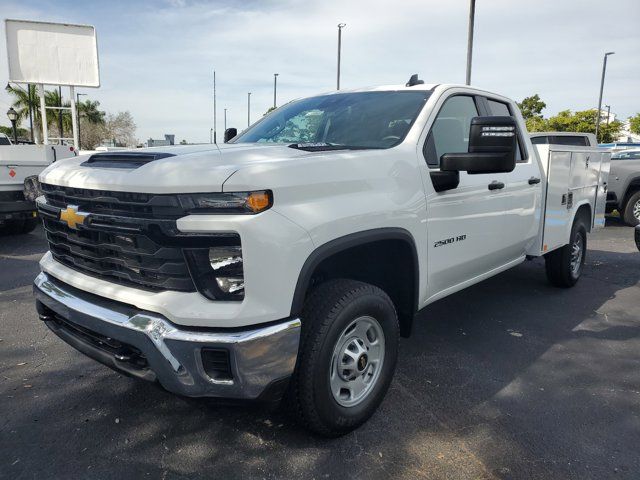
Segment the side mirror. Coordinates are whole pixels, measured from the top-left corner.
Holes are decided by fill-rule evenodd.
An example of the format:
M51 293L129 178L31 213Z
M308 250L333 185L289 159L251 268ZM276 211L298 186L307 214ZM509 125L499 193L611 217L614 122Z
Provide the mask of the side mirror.
M229 143L227 142L237 136L237 129L235 128L227 128L224 133L224 143Z
M446 153L441 156L440 171L454 172L465 171L471 174L496 173L509 172L514 171L517 145L516 128L516 123L513 117L507 116L493 116L489 117L474 117L471 122L468 150L466 153Z

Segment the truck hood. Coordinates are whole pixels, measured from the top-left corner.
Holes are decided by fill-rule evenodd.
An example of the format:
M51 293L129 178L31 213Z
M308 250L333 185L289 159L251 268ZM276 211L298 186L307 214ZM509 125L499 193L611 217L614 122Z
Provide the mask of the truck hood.
M300 157L317 156L317 153L307 152L282 145L244 144L222 144L179 147L139 149L133 152L156 153L166 153L172 156L151 161L136 168L129 166L118 168L116 162L112 167L96 166L86 163L90 156L86 155L57 162L43 171L39 178L40 182L69 187L147 193L173 193L220 192L226 179L242 167L257 163L261 164L286 161Z

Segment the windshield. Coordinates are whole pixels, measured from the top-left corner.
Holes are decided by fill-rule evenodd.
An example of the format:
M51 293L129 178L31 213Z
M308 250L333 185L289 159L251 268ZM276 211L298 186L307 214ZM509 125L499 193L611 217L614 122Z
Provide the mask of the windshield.
M342 93L313 97L292 102L276 110L234 139L233 143L271 143L288 144L295 148L321 150L350 148L355 149L379 149L393 147L402 141L431 93L431 91L393 91Z

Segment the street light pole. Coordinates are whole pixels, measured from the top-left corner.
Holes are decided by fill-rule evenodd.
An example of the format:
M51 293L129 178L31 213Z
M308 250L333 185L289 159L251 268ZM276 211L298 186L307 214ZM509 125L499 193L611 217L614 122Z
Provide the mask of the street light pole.
M340 90L340 84L341 62L341 35L342 29L347 25L344 23L339 23L337 27L338 27L338 40L337 63L337 90Z
M466 78L466 85L470 85L471 79L472 57L473 44L474 28L475 6L475 0L470 0L469 20L468 27L468 38L467 55Z
M216 73L214 69L213 74L213 143L217 145L217 141L216 120Z
M602 100L604 83L606 71L607 60L607 56L615 54L615 52L605 52L603 60L603 65L601 81L599 97L597 113L596 118L596 132L595 130L596 139L599 143L599 136L600 115L602 104Z
M227 125L227 108L224 108L224 129L226 133Z
M247 113L247 125L249 128L250 124L250 106L251 92L248 92L248 96Z
M278 73L274 73L274 93L273 108L275 109L277 106L276 95L277 89L277 78L279 74Z

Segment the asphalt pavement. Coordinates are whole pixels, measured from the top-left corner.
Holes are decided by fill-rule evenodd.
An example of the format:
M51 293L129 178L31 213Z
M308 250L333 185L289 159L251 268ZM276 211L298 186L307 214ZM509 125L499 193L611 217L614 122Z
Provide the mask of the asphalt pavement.
M355 432L334 441L313 437L293 424L285 410L273 411L254 405L227 406L208 399L179 398L152 385L119 374L83 356L57 338L37 319L30 286L38 271L38 260L47 249L40 229L29 235L0 238L0 479L137 479L141 478L290 479L375 479L379 478L516 479L532 478L633 479L640 478L640 255L633 242L631 229L612 219L607 228L589 237L589 251L584 275L575 289L556 289L547 284L542 260L529 262L429 306L416 323L412 338L402 340L397 372L383 405L367 424Z

